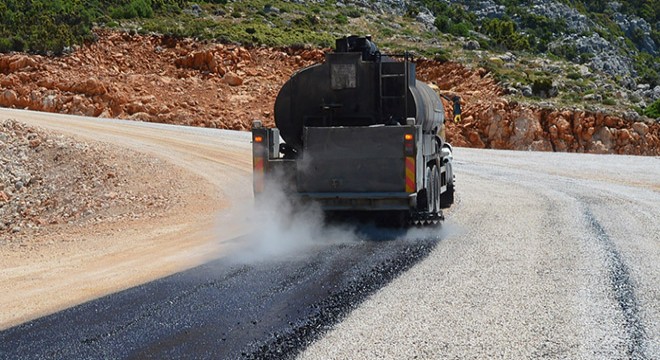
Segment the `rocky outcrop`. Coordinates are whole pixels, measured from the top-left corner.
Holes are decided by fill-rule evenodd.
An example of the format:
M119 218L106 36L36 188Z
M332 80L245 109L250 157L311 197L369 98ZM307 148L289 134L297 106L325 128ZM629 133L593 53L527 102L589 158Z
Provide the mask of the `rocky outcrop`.
M603 113L593 113L568 109L564 110L541 109L504 101L488 107L478 106L466 107L466 115L462 124L450 124L449 141L459 146L482 147L501 149L568 152L629 154L644 155L660 155L660 125L656 123L630 122L617 117Z
M607 3L609 17L618 24L625 34L627 39L622 38L616 39L605 39L600 34L607 30L607 24L593 19L577 10L575 6L556 0L533 0L519 7L516 12L526 11L532 14L564 23L565 27L553 35L548 48L559 53L567 53L572 54L574 48L578 56L572 61L584 63L593 70L609 74L613 78L619 78L619 84L633 91L637 84L633 79L638 75L634 67L635 61L634 56L636 51L625 44L627 40L632 41L639 50L657 56L659 44L655 44L652 35L653 26L641 18L620 13L621 4L613 1ZM522 14L515 14L507 13L507 6L492 0L469 1L465 0L448 0L449 2L459 4L475 15L479 21L494 18L505 18L507 15L520 26L524 26ZM525 32L524 28L520 29Z
M506 13L506 7L503 5L499 5L493 0L485 0L483 1L473 2L469 4L469 10L473 12L478 18L482 20L488 18L490 19L495 18L502 18ZM466 3L468 2L458 1L462 3Z
M40 57L32 57L22 54L13 55L0 57L0 73L5 74L10 74L22 70L38 70Z
M530 12L534 14L543 16L555 20L562 19L566 24L568 32L576 33L580 33L589 31L593 24L589 19L574 8L558 1L544 0L534 0L533 4L530 8Z
M645 20L641 18L632 16L627 16L618 12L614 16L614 20L624 32L628 38L632 39L640 50L643 50L653 55L658 55L658 46L650 36L652 29L650 24Z
M204 71L218 74L222 76L226 73L231 70L237 71L243 65L252 61L251 54L247 49L239 47L228 48L221 44L218 44L211 48L192 52L175 60L175 64L179 67Z
M423 61L418 64L418 74L423 80L436 84L442 93L461 95L463 107L463 118L461 123L457 124L447 121L447 138L453 145L470 147L521 150L652 155L660 155L660 123L652 121L630 120L603 112L589 112L577 109L551 109L511 102L502 96L504 90L500 88L488 72L482 69L471 70L455 63L438 64L432 61ZM446 103L447 118L450 118L450 106Z
M549 45L550 49L574 47L578 55L589 55L590 59L587 65L593 70L603 72L614 77L625 77L630 78L635 72L633 66L633 60L627 56L621 55L617 47L602 37L598 33L594 33L589 36L578 34L569 34L554 42ZM636 84L632 81L629 87L634 87Z

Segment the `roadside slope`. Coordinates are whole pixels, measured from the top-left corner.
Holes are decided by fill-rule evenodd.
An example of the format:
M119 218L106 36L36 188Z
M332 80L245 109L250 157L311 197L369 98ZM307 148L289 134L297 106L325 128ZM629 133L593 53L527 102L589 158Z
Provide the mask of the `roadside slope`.
M87 118L52 114L0 109L0 119L11 119L86 140L110 144L119 151L126 148L167 162L179 170L173 173L160 173L153 176L180 176L179 182L184 185L176 190L181 201L167 214L161 217L137 221L112 222L104 225L63 230L38 240L44 245L30 251L0 251L0 286L5 290L0 298L0 305L4 310L0 319L0 329L6 327L193 266L223 249L222 240L229 239L244 231L240 223L225 224L219 218L222 210L249 201L251 165L249 154L249 134L208 129L176 127L166 125Z

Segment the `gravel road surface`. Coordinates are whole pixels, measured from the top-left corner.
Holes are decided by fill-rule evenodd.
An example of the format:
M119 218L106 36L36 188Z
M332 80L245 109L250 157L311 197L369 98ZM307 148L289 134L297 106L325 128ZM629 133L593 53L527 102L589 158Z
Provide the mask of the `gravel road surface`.
M306 359L405 358L660 358L660 158L456 149L457 204L448 211L443 229L415 235L397 233L360 236L333 244L314 246L272 261L236 265L233 252L214 253L220 258L204 265L71 308L0 332L0 358L208 357L285 357L297 354ZM215 213L233 213L249 196L249 137L244 133L229 133L206 129L175 128L164 125L82 119L70 120L47 114L29 116L31 124L95 138L158 155L204 178L218 193L212 198L224 201L224 207L205 208L215 214L196 222L187 217L187 226L198 226L203 232L171 230L170 236L188 239L209 238L210 228L229 236L250 225ZM146 260L178 253L161 249L162 253L134 255L132 263L137 272ZM157 248L170 248L177 243L170 240ZM238 236L233 243L250 242ZM137 285L132 278L123 287Z
M447 215L446 227L453 230L426 259L371 297L302 355L302 359L407 358L523 358L660 359L660 158L623 156L457 149L455 153L458 203Z

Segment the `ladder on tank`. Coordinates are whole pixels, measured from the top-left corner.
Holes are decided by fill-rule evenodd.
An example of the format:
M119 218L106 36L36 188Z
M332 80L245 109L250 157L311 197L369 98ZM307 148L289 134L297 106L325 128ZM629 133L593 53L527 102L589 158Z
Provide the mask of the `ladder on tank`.
M403 73L399 72L384 72L382 58L383 55L379 55L378 60L379 101L379 115L382 120L384 116L383 110L385 109L385 105L394 103L398 100L400 106L389 106L389 108L403 108L402 120L406 118L408 113L408 98L407 94L409 85L409 63L411 60L411 54L407 51L403 54L389 54L386 56L397 57L403 57ZM398 79L399 78L403 78L401 92L389 93L385 94L385 85L388 80ZM402 64L400 63L386 63L389 64Z

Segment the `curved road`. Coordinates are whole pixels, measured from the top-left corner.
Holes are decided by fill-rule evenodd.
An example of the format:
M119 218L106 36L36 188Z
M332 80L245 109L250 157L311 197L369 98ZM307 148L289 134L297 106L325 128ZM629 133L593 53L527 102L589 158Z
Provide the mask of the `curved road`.
M237 235L251 224L267 230L256 236L236 237L240 249L226 250L204 265L94 300L0 332L0 358L103 358L186 357L195 358L286 357L297 354L306 359L403 358L660 358L660 158L645 157L456 149L457 203L449 212L442 230L398 232L330 227L319 232L313 216L296 217L285 225L261 217L256 224L235 215L249 196L249 138L246 134L148 124L12 112L10 117L70 133L95 138L157 154L206 178L229 201L214 225L207 219L198 225ZM276 244L280 252L259 254L260 249ZM322 238L321 243L308 240Z

